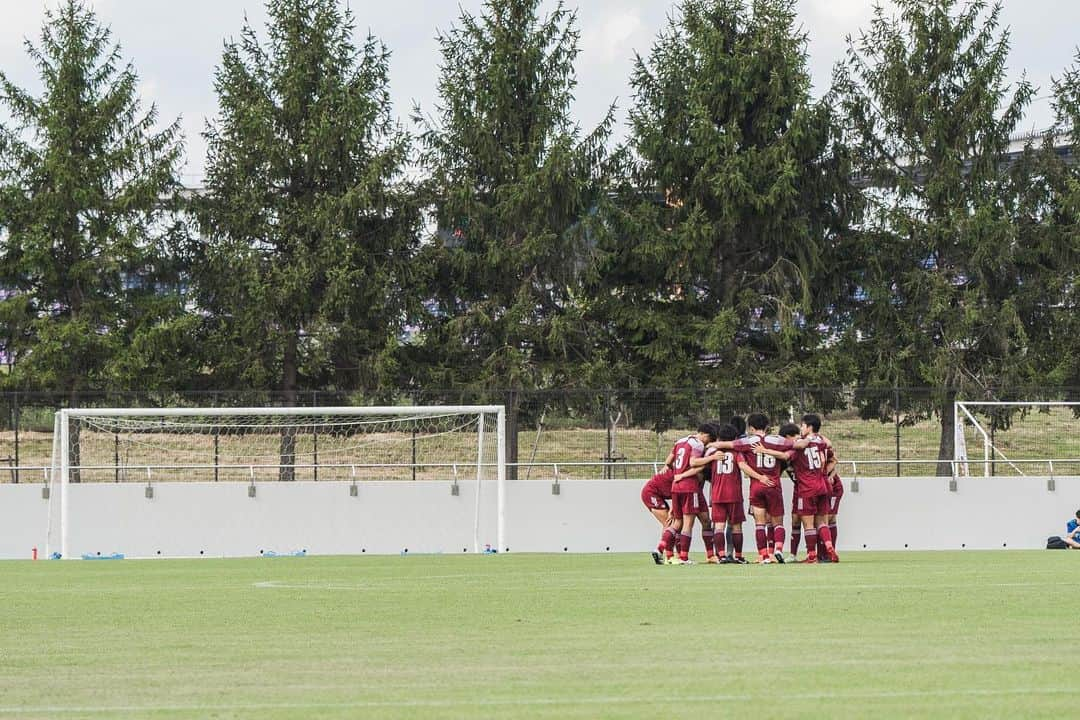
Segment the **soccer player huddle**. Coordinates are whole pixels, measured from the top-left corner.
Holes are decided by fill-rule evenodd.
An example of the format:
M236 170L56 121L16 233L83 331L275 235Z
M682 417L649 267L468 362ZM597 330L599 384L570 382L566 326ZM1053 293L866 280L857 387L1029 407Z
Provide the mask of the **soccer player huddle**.
M821 420L817 414L803 414L800 424L786 423L774 434L769 433L770 423L767 416L756 412L745 419L733 417L729 423L706 422L696 432L677 441L666 459L664 470L651 477L642 490L641 499L663 528L657 550L651 553L656 564L692 564L689 554L694 526L698 524L708 564L749 563L743 554L743 530L746 520L744 500L748 497L754 525L759 564L795 562L801 538L805 538L807 553L802 563L839 562L835 549L837 512L843 492L842 482L836 474L837 459L831 442L820 434ZM794 483L789 559L784 559L785 509L780 477L786 472ZM744 496L744 476L749 479L748 493ZM708 499L703 491L706 482L711 486ZM730 556L727 545L729 531L732 545Z

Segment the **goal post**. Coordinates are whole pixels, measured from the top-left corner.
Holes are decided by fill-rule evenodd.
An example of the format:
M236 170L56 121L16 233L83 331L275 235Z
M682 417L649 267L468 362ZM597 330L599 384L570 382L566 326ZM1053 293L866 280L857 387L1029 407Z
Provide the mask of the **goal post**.
M1051 401L955 401L954 406L954 472L960 476L971 475L972 463L977 467L980 462L976 457L968 457L968 428L975 432L971 439L982 448L982 476L987 477L992 475L997 464L1003 464L1019 475L1029 474L1031 464L1046 462L1051 469L1055 461L1072 462L1072 457L1055 457L1054 446L1045 440L1045 434L1038 434L1033 431L1022 432L1016 428L1023 425L1021 421L1033 412L1048 413L1068 409L1073 416L1080 410L1080 402ZM1007 432L1022 438L1013 443L1033 446L1026 454L1030 456L1034 452L1040 456L1034 460L1030 457L1020 458L1018 453L1010 449L1011 458L1003 450L1002 443L995 435L1007 436ZM1005 418L1004 427L996 425L994 421L995 416ZM1029 466L1029 472L1025 472L1024 465ZM1064 421L1059 412L1058 420Z
M150 498L151 483L173 481L245 481L254 488L255 481L322 480L351 480L353 495L357 482L365 480L452 480L457 495L457 479L477 481L472 536L474 551L481 551L481 492L495 480L495 548L506 549L506 460L505 407L498 405L432 406L187 408L66 408L55 413L46 552L70 558L69 532L72 508L70 484L77 482L147 482Z

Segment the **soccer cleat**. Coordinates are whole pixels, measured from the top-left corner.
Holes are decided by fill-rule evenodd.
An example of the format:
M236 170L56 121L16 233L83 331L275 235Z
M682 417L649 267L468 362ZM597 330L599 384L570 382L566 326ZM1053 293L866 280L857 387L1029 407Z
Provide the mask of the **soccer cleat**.
M670 565L677 565L682 563L681 560L673 556L668 556L665 561L665 564Z
M719 564L722 562L717 556L711 556L706 559L706 564Z
M691 559L687 559L685 560L681 560L678 564L685 565L692 565L696 562Z
M833 550L829 550L828 556L830 561L834 563L839 563L839 558L834 548Z
M772 558L767 555L761 555L758 561L758 564L772 564L773 562Z
M750 563L745 557L741 556L734 557L732 561L734 564L738 564L745 565Z
M818 564L817 556L808 555L805 559L799 562L805 564Z
M782 552L777 552L773 554L773 558L776 563L782 564L786 563Z
M660 565L665 564L665 561L660 552L654 550L651 554L653 560L655 564Z
M736 561L733 558L725 555L720 557L718 561L719 564L732 564Z

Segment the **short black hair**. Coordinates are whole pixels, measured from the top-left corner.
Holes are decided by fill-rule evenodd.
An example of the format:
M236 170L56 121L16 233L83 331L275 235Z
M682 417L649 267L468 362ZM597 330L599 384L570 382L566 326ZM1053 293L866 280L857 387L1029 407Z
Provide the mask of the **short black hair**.
M697 432L706 434L710 437L710 441L716 440L716 435L717 431L716 426L711 423L706 422L698 426Z
M753 413L747 417L746 422L751 429L760 430L764 430L768 428L769 424L769 420L767 416L761 413Z
M798 427L793 423L784 423L779 429L779 436L785 437L798 436L800 432Z
M717 432L717 439L728 441L735 440L739 435L738 429L734 426L730 424L725 424L720 426Z
M808 426L816 433L820 431L821 423L821 418L817 414L810 413L802 415L801 421Z
M1077 518L1080 519L1080 510L1077 510L1076 515Z
M742 416L737 415L730 417L729 423L736 431L738 435L744 434L746 430L746 423Z

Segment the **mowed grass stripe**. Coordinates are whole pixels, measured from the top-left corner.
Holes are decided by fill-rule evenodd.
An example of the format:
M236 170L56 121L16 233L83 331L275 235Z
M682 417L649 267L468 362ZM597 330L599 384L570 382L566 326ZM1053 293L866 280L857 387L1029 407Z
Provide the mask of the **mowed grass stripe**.
M1077 703L1073 683L1056 681L1080 630L1067 597L1076 583L1080 553L1005 552L847 553L839 566L655 567L645 555L555 555L259 558L97 563L12 561L0 563L0 601L5 609L0 645L0 714L17 717L212 717L230 718L371 717L655 717L679 701L700 711L728 706L739 715L765 702L832 717L1043 716L1068 713Z

